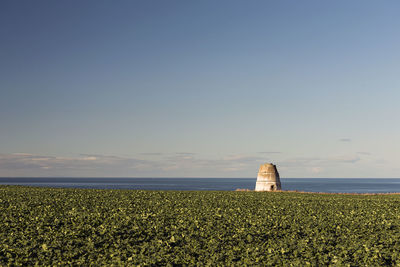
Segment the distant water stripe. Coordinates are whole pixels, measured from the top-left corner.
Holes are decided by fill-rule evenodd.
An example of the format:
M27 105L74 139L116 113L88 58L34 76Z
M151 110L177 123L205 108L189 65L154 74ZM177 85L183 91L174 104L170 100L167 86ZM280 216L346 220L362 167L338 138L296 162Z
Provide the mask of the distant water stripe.
M208 191L212 190L223 191L231 191L239 188L246 189L254 189L256 178L0 178L0 185L18 185L48 187L84 188L103 189L124 189L147 190L202 190ZM310 192L345 193L381 193L400 192L400 178L389 179L385 178L368 179L364 178L354 179L356 178L281 178L282 186L282 190L294 190Z

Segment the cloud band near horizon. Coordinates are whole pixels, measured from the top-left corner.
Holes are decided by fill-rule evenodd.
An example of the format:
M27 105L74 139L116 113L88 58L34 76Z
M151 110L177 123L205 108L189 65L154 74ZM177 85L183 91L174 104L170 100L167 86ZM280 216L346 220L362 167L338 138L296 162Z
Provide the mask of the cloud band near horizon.
M148 177L239 177L247 178L255 177L260 164L267 162L272 162L277 164L282 177L323 177L324 173L331 172L336 168L351 170L356 164L358 168L368 161L368 155L358 153L328 157L284 157L275 155L266 157L260 156L257 152L252 155L236 154L227 155L220 158L211 158L188 152L177 152L168 154L154 153L152 158L147 155L140 154L136 157L90 154L82 154L72 157L63 157L22 153L0 154L0 177L35 177L39 176L48 177ZM306 172L307 176L295 175ZM349 177L355 176L350 171Z

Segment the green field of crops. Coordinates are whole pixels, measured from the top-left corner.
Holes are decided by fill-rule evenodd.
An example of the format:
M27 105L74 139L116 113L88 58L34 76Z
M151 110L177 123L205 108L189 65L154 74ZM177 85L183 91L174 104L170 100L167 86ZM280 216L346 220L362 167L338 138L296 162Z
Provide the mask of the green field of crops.
M12 186L0 186L0 265L142 265L297 265L400 265L400 195L363 196L359 195L328 195L279 192L271 193L247 192L109 190L35 188Z

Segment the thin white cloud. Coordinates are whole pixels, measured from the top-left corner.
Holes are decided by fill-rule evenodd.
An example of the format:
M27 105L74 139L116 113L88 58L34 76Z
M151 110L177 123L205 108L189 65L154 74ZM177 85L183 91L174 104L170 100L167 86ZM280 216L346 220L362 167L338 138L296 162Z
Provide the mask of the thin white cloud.
M89 156L84 158L81 160L85 160L94 161L98 159L98 158L93 156Z
M151 162L143 160L131 158L126 158L114 156L100 155L89 155L83 154L76 157L61 157L37 155L22 153L16 153L12 154L0 154L0 169L19 171L17 170L28 169L34 172L36 170L56 170L58 174L66 170L74 170L77 172L87 170L100 170L118 168L130 168L146 164L151 166Z
M340 156L324 157L301 157L284 160L281 162L286 166L295 166L293 165L308 166L312 165L315 166L324 165L341 164L354 163L359 162L361 158L357 155L338 155Z
M167 154L163 157L149 159L124 156L89 154L83 154L73 157L62 157L43 155L36 155L24 153L6 154L0 154L0 176L58 176L99 177L103 176L110 177L221 177L253 177L257 172L259 165L270 160L258 154L232 154L216 158L202 157L198 154L186 152L182 153ZM329 157L301 157L282 159L271 162L278 165L280 170L287 173L293 173L294 177L308 174L322 175L331 171L337 167L351 166L361 161L363 154L355 153L356 154L340 155Z
M151 156L160 156L164 154L165 153L155 152L148 152L144 153L140 153L140 155Z
M316 174L321 173L324 169L321 167L313 167L310 169L312 173Z
M27 153L13 153L10 155L21 156L33 156L33 154Z
M173 155L168 157L163 161L159 162L160 166L164 166L161 168L166 171L177 170L184 172L191 172L195 171L200 172L202 171L213 172L217 174L227 172L239 171L243 171L247 169L252 169L256 168L259 163L264 161L264 158L238 154L228 155L224 157L215 159L206 159L195 156L186 156L187 152L183 155L181 154Z
M109 155L89 154L83 154L73 157L65 157L29 154L25 153L5 154L0 154L0 176L8 175L15 176L122 176L138 176L143 175L150 176L154 175L159 176L201 176L202 173L208 173L208 176L216 176L239 171L252 170L257 168L259 164L266 160L263 157L235 154L213 159L199 157L196 153L183 152L179 152L160 159L154 160Z

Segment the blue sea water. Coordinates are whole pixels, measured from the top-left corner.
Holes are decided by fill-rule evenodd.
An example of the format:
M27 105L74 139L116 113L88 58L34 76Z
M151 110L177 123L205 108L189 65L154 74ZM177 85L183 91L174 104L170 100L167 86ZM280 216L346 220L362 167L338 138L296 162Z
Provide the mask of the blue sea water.
M0 185L18 185L48 187L88 188L99 189L123 189L146 190L203 190L232 191L239 188L244 189L255 189L256 178L0 178ZM400 192L400 178L386 179L388 178L377 178L375 179L369 178L281 178L282 190L294 190L310 192L350 193L377 193Z

